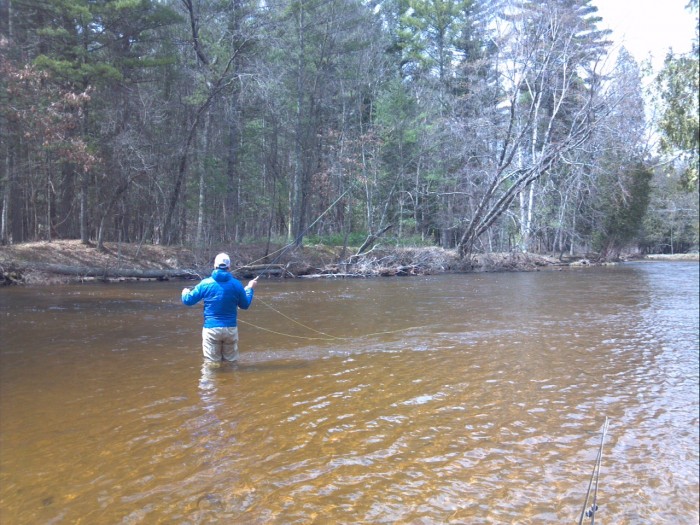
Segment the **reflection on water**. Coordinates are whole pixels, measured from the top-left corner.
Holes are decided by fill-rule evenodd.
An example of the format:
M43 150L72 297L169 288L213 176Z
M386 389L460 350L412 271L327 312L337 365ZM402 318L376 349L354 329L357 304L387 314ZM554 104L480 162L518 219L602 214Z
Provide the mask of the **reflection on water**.
M0 523L560 523L577 521L598 450L604 417L611 418L602 464L597 523L698 523L698 265L694 263L639 264L579 271L443 276L428 278L262 283L256 291L257 304L242 314L240 363L205 369L201 363L201 312L179 305L179 283L0 289Z

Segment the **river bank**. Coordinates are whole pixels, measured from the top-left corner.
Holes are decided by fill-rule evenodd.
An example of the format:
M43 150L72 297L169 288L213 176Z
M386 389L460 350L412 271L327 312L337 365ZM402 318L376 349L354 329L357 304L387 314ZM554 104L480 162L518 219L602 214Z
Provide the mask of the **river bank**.
M265 277L294 278L398 276L452 273L509 271L530 271L571 266L585 266L594 263L584 257L564 258L535 254L511 253L476 254L469 260L460 260L455 251L434 247L396 248L376 248L357 257L350 248L344 254L342 248L322 245L306 246L294 249L256 244L195 250L186 247L123 243L106 243L103 251L75 240L57 240L50 242L25 243L0 247L0 284L61 284L73 282L136 280L199 279L210 271L211 260L218 251L226 251L231 255L234 273L240 278L251 278L261 274ZM657 256L661 260L677 259L698 260L698 254L683 254L674 256Z

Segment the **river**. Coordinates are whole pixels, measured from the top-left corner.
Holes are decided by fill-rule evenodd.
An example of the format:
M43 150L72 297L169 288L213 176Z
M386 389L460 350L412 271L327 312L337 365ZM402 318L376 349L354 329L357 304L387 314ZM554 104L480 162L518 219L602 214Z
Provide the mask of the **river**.
M343 280L260 281L252 308L240 314L241 359L237 367L201 369L201 306L184 307L179 297L183 282L0 288L0 524L144 524L469 523L578 523L600 446L603 423L608 418L598 486L596 524L697 524L699 519L699 279L697 262L658 262L576 270Z

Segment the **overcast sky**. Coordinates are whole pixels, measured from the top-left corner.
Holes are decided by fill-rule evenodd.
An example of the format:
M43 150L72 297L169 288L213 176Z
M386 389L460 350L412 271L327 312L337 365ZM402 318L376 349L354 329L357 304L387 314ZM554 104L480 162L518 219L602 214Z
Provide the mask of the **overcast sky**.
M622 44L640 64L652 52L654 69L659 70L670 46L676 54L690 51L698 19L685 8L689 0L593 0L592 4L599 8L598 13L603 19L599 27L613 30L612 37L616 44Z

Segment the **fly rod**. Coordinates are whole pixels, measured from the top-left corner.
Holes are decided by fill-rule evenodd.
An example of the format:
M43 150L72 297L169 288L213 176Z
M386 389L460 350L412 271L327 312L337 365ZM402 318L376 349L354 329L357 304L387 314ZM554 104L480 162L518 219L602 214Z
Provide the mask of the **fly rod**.
M578 525L582 525L585 518L590 518L591 525L594 525L595 521L595 515L598 509L597 498L600 471L604 441L607 433L609 420L606 416L601 435L601 440L596 460L589 484L586 496L578 523ZM591 492L593 487L593 497L591 507L586 511Z

